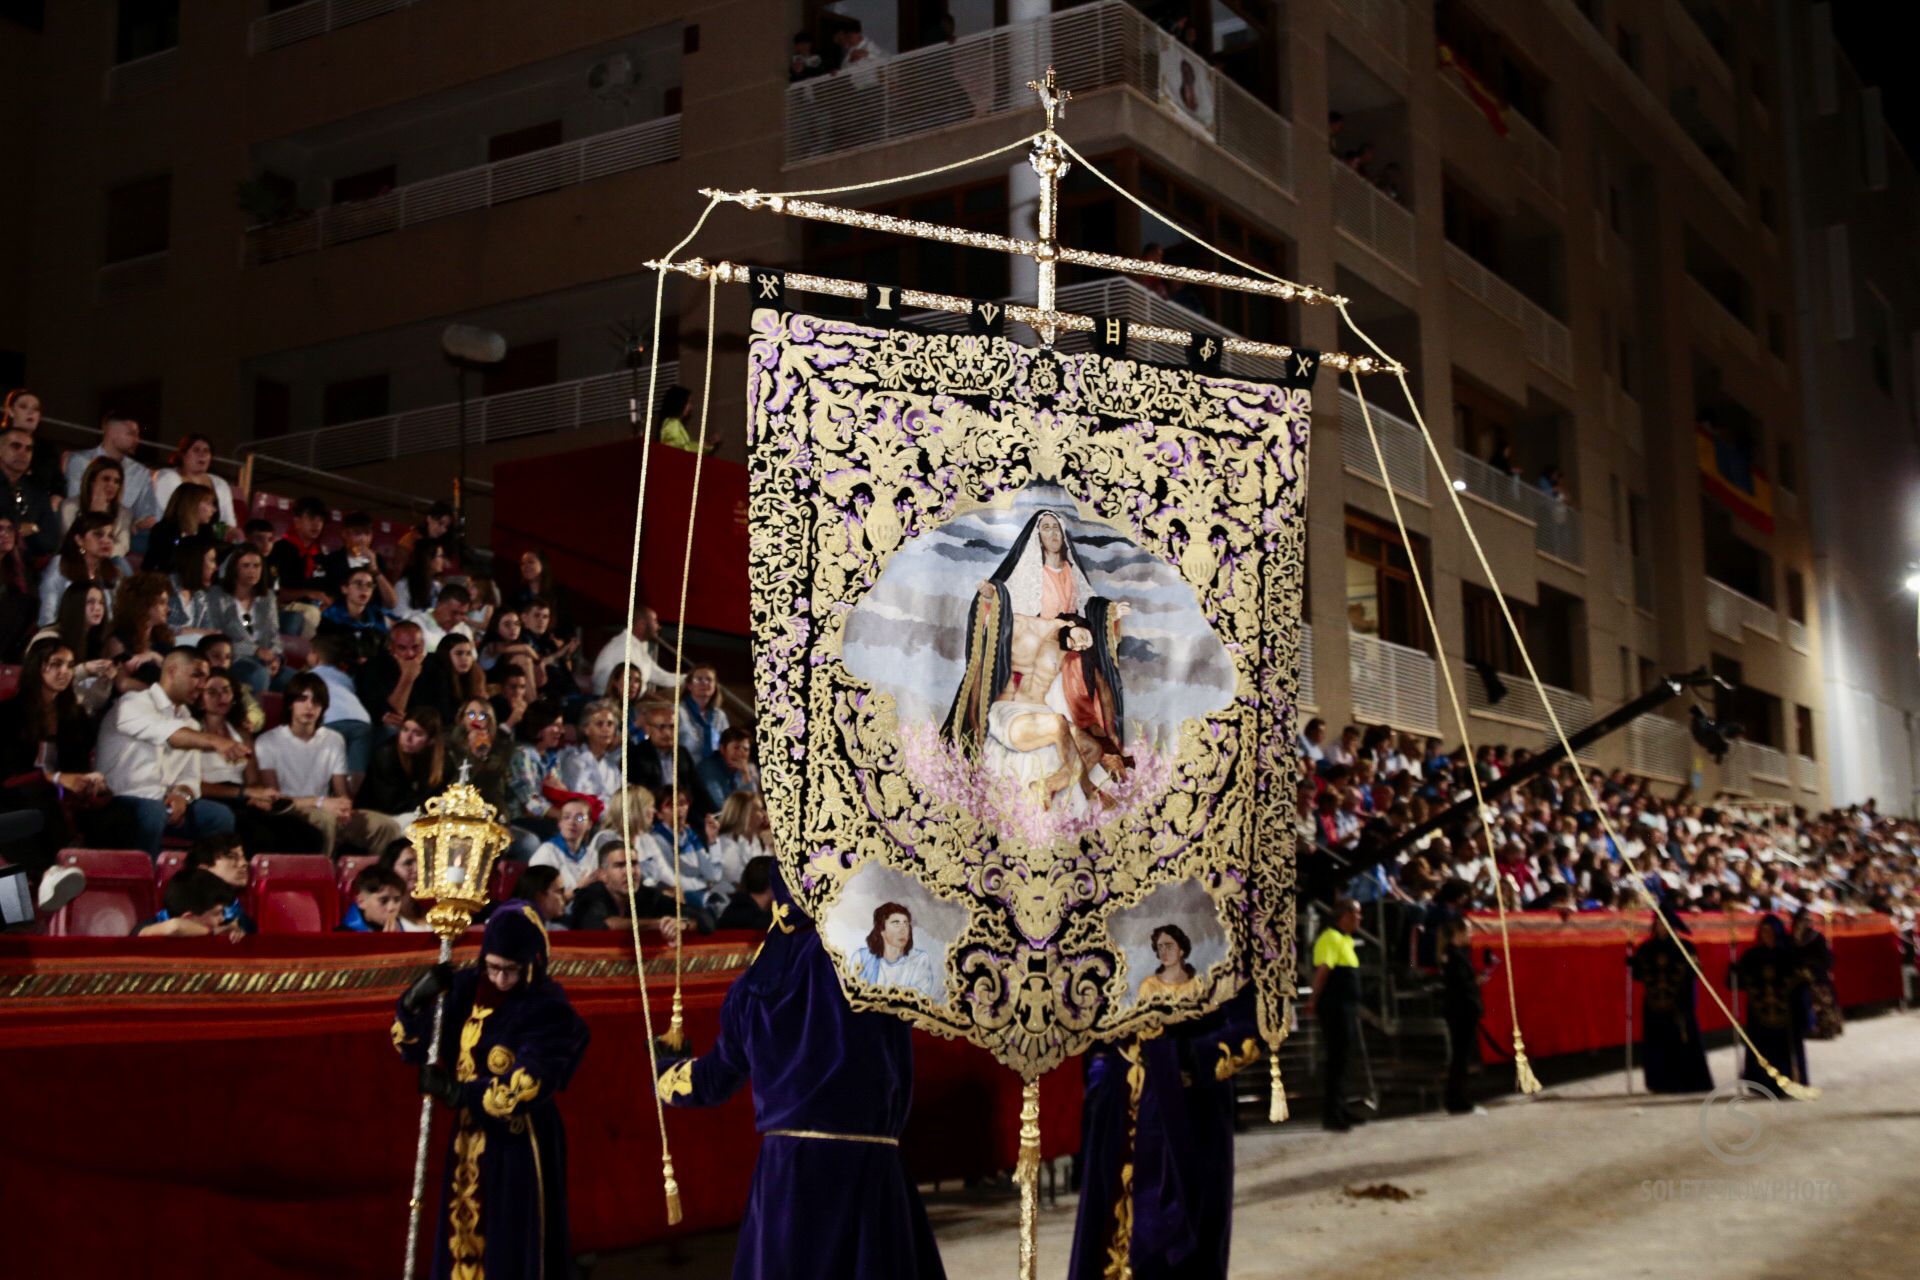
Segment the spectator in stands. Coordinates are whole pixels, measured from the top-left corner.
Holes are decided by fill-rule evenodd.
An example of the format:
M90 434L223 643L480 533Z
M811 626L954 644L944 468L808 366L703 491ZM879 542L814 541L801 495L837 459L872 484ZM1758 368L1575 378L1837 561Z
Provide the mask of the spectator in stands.
M526 671L518 667L502 668L502 674L489 686L492 690L491 702L499 728L503 733L514 734L534 700L533 680Z
M323 611L317 635L335 634L343 640L347 670L357 671L386 647L394 616L376 601L378 577L371 568L357 567L347 572L340 586L340 599Z
M556 772L564 741L563 709L557 702L541 699L530 705L516 733L517 743L508 764L508 806L502 816L511 823L516 833L513 856L528 857L538 842L552 835L556 828L549 815L551 804L542 788L545 781ZM516 852L526 846L526 853Z
M418 610L406 615L406 619L420 628L429 651L437 651L443 640L452 635L462 636L471 642L473 633L466 620L472 598L467 588L457 583L449 583L442 587L430 610Z
M705 788L702 784L688 752L675 744L676 716L673 707L664 700L653 700L645 705L643 722L648 738L647 745L630 750L628 764L629 778L664 798L677 785L692 801L697 818L710 810Z
M410 840L403 838L389 844L376 861L378 866L393 873L402 881L406 888L400 909L400 930L407 932L431 932L431 926L427 921L415 894L418 876L418 853Z
M233 671L257 693L265 692L285 661L278 626L278 604L274 591L264 582L265 559L254 547L244 545L230 554L218 584L208 590L208 625L226 636L234 646Z
M771 884L775 860L769 855L761 854L751 859L745 864L738 882L738 890L730 898L726 908L720 915L717 927L721 929L740 929L763 933L773 926L772 907L773 896Z
M131 548L132 524L129 510L122 502L124 479L121 464L110 457L99 457L89 464L83 475L80 488L75 496L64 499L60 505L60 526L63 537L81 515L92 513L104 514L113 521L113 557L123 564Z
M36 583L21 552L15 526L10 518L0 514L0 661L16 664L37 627L39 608Z
M532 868L551 867L559 872L565 889L570 893L585 883L598 866L589 843L599 806L584 798L575 798L560 804L557 811L557 830L555 835L540 845L529 861ZM524 882L518 892L528 897Z
M1326 724L1320 717L1312 717L1299 735L1298 750L1301 755L1317 765L1326 759L1325 741L1326 737Z
M255 757L238 762L210 756L202 761L201 794L206 800L223 805L233 814L235 834L241 844L258 852L321 853L329 851L322 832L293 812L293 804L261 770L256 745L248 728L242 688L230 670L214 667L209 671L197 709L204 730L212 736L229 738L255 751Z
M222 923L226 931L246 936L257 932L257 924L245 910L243 898L250 882L250 864L246 850L238 836L231 835L205 837L195 842L187 854L182 866L182 872L197 869L209 870L231 887L235 896L223 912Z
M684 792L663 795L656 807L656 820L652 831L677 858L679 870L677 884L688 904L705 908L711 897L715 910L720 906L720 870L710 848L720 833L716 814L690 820L691 796ZM664 883L671 885L676 882L669 877Z
M58 459L59 449L51 443L40 445L37 431L43 420L43 405L39 395L26 388L16 388L8 393L0 408L0 428L23 430L36 437L35 461L31 472L48 494L57 499L66 495L67 489Z
M596 700L587 704L580 716L581 742L561 752L555 771L559 787L567 791L593 797L604 805L625 785L620 770L616 709L604 700Z
M218 545L209 534L201 534L178 543L174 558L175 566L170 580L168 627L183 641L197 642L203 636L223 633L214 612L211 590L217 588Z
M354 571L363 569L371 573L375 593L383 609L392 609L396 600L395 586L385 576L378 557L372 546L373 520L364 510L347 513L341 524L342 546L326 554L322 560L322 573L327 589L336 596L342 596L349 577Z
M121 569L114 563L112 522L103 515L91 513L79 517L69 529L63 541L60 555L46 566L40 584L39 625L45 626L55 621L61 599L69 587L78 583L94 583L111 592L122 577Z
M277 578L271 557L278 536L272 522L264 518L256 517L248 519L243 528L245 544L252 547L260 553L265 563L264 582L272 589L277 589Z
M192 432L184 437L168 460L168 466L153 473L152 481L155 504L164 510L179 487L185 482L211 488L216 498L215 519L224 531L237 530L239 526L232 488L224 478L212 472L213 450L209 436Z
M606 689L616 666L626 664L641 672L646 682L656 688L672 690L677 679L672 671L662 669L655 657L655 646L661 632L657 612L644 605L636 609L629 630L613 638L596 656L593 663L590 687L596 690ZM530 616L527 621L531 631L533 620Z
M671 865L663 848L657 851L646 846L655 817L655 796L643 787L629 785L620 789L604 807L590 841L590 849L598 857L609 845L618 842L641 846L636 850L636 865L645 881L656 883L671 883ZM661 870L667 873L664 881L654 873Z
M681 922L676 918L671 897L652 886L641 883L635 873L636 861L625 843L615 839L601 848L598 877L575 890L567 918L569 927L578 930L629 930L634 919L659 930L670 945L678 940Z
M616 708L624 706L629 709L626 736L630 749L637 750L647 745L645 722L647 704L652 700L652 694L638 669L622 663L615 668L601 696Z
M408 893L405 882L392 871L376 864L365 867L355 876L349 891L352 900L336 932L403 932L402 907Z
M760 795L737 792L728 797L717 815L717 833L710 850L712 864L718 868L720 884L728 890L740 884L747 864L755 858L771 853L769 821L764 803Z
M105 655L116 662L116 689L125 694L151 685L158 678L161 658L175 643L167 622L170 611L169 581L157 573L136 573L122 582L116 591Z
M550 929L567 927L561 921L566 914L573 892L560 868L551 864L533 865L523 874L515 890L516 896L528 902L540 916L545 926Z
M457 707L449 722L453 725L449 735L449 767L457 771L463 765L467 766L469 781L487 802L503 812L506 808L510 745L501 738L489 701L482 697L468 699Z
M420 707L404 716L395 737L378 747L373 753L366 776L355 798L361 809L389 817L403 830L418 814L426 800L437 794L450 781L441 721L432 708Z
M105 779L92 769L91 759L95 727L80 706L73 690L75 668L72 652L55 636L36 641L26 652L16 696L0 703L0 775L8 784L0 789L0 812L36 811L42 818L41 832L0 849L12 863L26 867L31 880L39 886L41 908L55 911L85 886L84 878L53 874L60 849L73 842L73 831L65 801L69 796L77 806L103 802L109 793ZM62 888L64 880L78 880Z
M105 653L109 630L107 592L96 584L76 584L63 595L54 625L44 629L36 639L58 637L75 657L75 691L89 715L98 716L114 693L114 665Z
M553 624L553 606L549 599L541 596L529 603L522 612L524 639L535 650L541 667L539 683L543 692L549 697L566 698L578 695L580 690L571 668L573 657L580 647L580 636L576 634L563 641L556 635Z
M687 452L713 453L718 448L718 440L710 434L702 447L686 423L692 403L691 391L681 386L674 386L663 393L660 412L657 422L658 440L662 445Z
M227 912L238 896L233 886L213 871L204 867L183 870L170 879L162 893L163 910L137 927L134 937L204 937L224 933L236 941L245 934L227 921Z
M483 574L476 574L469 577L467 587L470 597L470 602L465 621L468 632L476 637L484 635L490 626L493 615L499 604L499 593L491 578Z
M717 750L730 722L722 703L723 694L714 668L705 664L690 668L684 680L679 707L680 743L697 767Z
M395 624L389 633L385 650L366 662L354 676L361 700L374 720L376 737L383 737L381 727L396 731L416 701L415 693L424 667L427 652L423 634L417 624L403 621Z
M729 728L722 734L719 749L698 766L698 776L705 790L707 811L718 813L733 795L743 793L751 794L759 791L758 773L751 760L753 742L751 729Z
M156 523L160 510L154 496L149 469L134 457L140 441L140 427L134 419L120 412L108 411L102 418L102 444L96 448L70 452L65 463L65 493L72 494L82 493L81 484L87 467L96 458L104 456L119 462L125 477L121 500L131 514L135 535L143 533Z
M395 588L396 594L393 610L403 616L431 608L436 601L451 563L444 541L438 538L422 540L413 544L405 571Z
M274 586L281 611L280 628L285 635L311 636L317 629L321 612L331 602L321 562L323 554L321 539L327 517L327 507L317 499L309 496L295 500L289 530L273 544L268 559L274 574Z
M201 797L201 765L205 754L217 754L229 760L246 760L248 748L231 738L202 732L189 709L198 700L209 671L205 660L196 650L175 647L163 659L158 680L151 688L125 694L108 714L100 735L96 764L112 793L111 803L132 823L141 847L157 859L163 836L170 831L191 838L233 831L235 822L230 811Z
M176 569L175 552L180 543L198 537L204 529L210 536L216 523L217 502L213 489L204 485L184 483L176 487L160 519L149 532L142 568L148 572L170 573Z
M285 690L287 723L260 735L255 751L261 781L293 802L293 812L320 831L323 853L332 855L342 837L377 855L404 833L404 825L386 814L356 807L350 793L344 738L324 725L329 704L328 684L308 671L293 676Z
M789 65L789 82L794 83L824 75L826 71L822 56L814 49L814 37L810 32L802 30L792 37Z
M410 557L420 542L435 542L444 543L453 536L456 513L451 504L443 500L438 500L429 507L422 520L413 526L399 539L398 550L405 556ZM419 607L424 607L431 601L423 601Z
M501 680L507 668L523 670L536 689L544 677L537 652L524 636L521 610L516 606L503 604L494 613L482 639L480 651L482 664L492 680Z
M456 633L444 635L423 665L422 674L412 695L414 706L430 706L440 713L443 722L451 727L461 706L474 699L486 700L486 686L474 643L470 638Z
M329 688L329 705L325 725L340 734L345 743L350 784L356 792L367 770L374 742L374 729L369 711L361 700L346 665L347 643L339 634L323 631L312 643L310 671Z
M556 586L546 554L536 549L527 549L519 558L517 580L502 593L502 606L520 611L534 599L541 598L552 602L557 600Z
M11 519L19 537L35 557L50 555L57 547L60 532L52 497L31 473L34 454L34 435L24 429L8 428L0 431L0 514Z

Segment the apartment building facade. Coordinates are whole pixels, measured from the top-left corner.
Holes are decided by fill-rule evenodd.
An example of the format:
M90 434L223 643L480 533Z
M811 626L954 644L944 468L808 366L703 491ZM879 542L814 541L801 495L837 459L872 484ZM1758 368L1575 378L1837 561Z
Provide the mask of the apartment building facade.
M1733 684L1711 710L1747 725L1749 739L1717 767L1690 742L1678 701L1593 748L1593 761L1769 802L1819 804L1829 795L1829 587L1817 574L1809 521L1816 516L1789 234L1784 49L1772 11L1734 0L1188 0L1050 5L1029 0L635 3L612 0L130 0L46 11L37 29L0 24L0 59L31 65L37 102L24 264L12 263L31 309L0 330L56 416L85 418L112 401L182 430L320 469L441 484L454 473L455 384L437 335L456 320L506 335L509 360L469 384L470 469L626 434L625 333L649 327L654 285L645 265L693 225L701 186L785 190L845 187L948 165L1025 136L1041 119L1025 83L1050 64L1074 94L1063 128L1078 149L1147 203L1143 213L1076 168L1063 188L1062 236L1073 244L1201 262L1183 227L1249 260L1348 295L1357 322L1411 368L1410 386L1447 470L1443 479L1390 380L1366 388L1413 545L1401 546L1352 393L1326 374L1316 392L1303 703L1332 723L1374 722L1457 740L1440 653L1480 742L1540 746L1548 718L1501 623L1493 576L1523 628L1553 709L1570 729L1640 692L1660 673L1707 666ZM1030 288L1019 262L723 209L689 252L1000 298ZM1197 291L1166 298L1129 279L1067 272L1062 305L1327 348L1355 346L1331 311ZM1032 182L1017 157L1003 157L838 200L942 221L1031 232ZM724 456L740 456L745 296L731 290L721 301L713 413ZM865 68L789 83L790 36L853 19L886 57ZM692 384L705 343L705 291L669 288L668 373ZM1410 553L1428 576L1437 626L1429 628L1412 592ZM1474 525L1491 578L1454 517L1450 479Z

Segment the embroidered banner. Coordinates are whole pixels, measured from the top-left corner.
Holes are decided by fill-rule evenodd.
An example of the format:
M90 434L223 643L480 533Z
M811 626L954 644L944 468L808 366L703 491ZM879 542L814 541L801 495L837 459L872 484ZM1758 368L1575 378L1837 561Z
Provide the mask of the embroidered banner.
M1217 1007L1251 975L1260 980L1263 1029L1275 1036L1292 981L1293 735L1310 399L1307 390L1011 344L1002 338L893 329L758 309L750 352L750 556L763 782L783 870L822 930L854 1007L887 1009L930 1031L969 1038L1029 1078L1097 1040L1143 1031Z

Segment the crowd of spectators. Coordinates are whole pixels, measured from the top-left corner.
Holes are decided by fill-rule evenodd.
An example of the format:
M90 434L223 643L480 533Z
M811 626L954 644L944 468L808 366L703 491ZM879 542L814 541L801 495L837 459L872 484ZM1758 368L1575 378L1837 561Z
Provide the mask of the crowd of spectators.
M1390 161L1376 167L1375 150L1371 142L1353 140L1347 133L1345 116L1340 112L1331 110L1328 114L1327 131L1330 154L1390 199L1404 204L1402 171L1398 162Z
M1643 777L1561 762L1493 798L1489 842L1470 832L1476 806L1465 804L1459 822L1427 834L1405 849L1383 856L1393 841L1456 803L1472 800L1475 772L1485 788L1529 764L1529 750L1498 745L1447 749L1439 739L1348 724L1335 738L1317 717L1305 724L1298 741L1302 881L1366 903L1387 900L1417 908L1492 909L1498 892L1509 909L1574 912L1645 907L1633 880L1686 911L1833 912L1887 912L1910 943L1920 904L1920 823L1881 815L1874 801L1827 814L1736 799L1702 803L1683 789L1664 797ZM1581 767L1618 840L1608 834L1573 771Z
M415 865L404 832L427 801L464 772L513 832L508 855L557 872L545 895L558 925L627 928L629 883L642 916L673 933L675 870L692 925L756 915L751 866L768 844L750 726L732 722L715 668L698 664L679 677L658 661L658 617L643 607L629 630L589 649L571 624L548 557L530 549L495 583L464 556L453 508L439 503L391 546L377 549L366 512L334 517L317 498L295 500L287 528L245 516L247 496L213 473L207 438L190 434L158 472L137 461L141 427L127 414L107 413L99 447L42 458L37 397L16 391L0 424L0 663L18 667L14 692L0 706L0 811L37 811L41 833L0 846L0 858L29 869L42 913L55 912L85 887L78 869L55 865L61 848L192 849L187 871L168 882L162 914L142 927L161 934L196 933L217 908L232 931L246 878L243 856L237 884L222 858L268 852L377 856L351 884L345 929L424 929L409 893ZM630 694L634 714L622 730L621 701Z

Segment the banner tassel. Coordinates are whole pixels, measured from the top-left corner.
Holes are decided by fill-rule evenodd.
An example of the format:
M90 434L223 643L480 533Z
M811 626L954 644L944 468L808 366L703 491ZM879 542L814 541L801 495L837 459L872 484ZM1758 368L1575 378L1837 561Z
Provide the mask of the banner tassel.
M1284 1123L1290 1117L1278 1054L1278 1046L1274 1045L1269 1047L1270 1079L1270 1098L1269 1121L1274 1124Z

